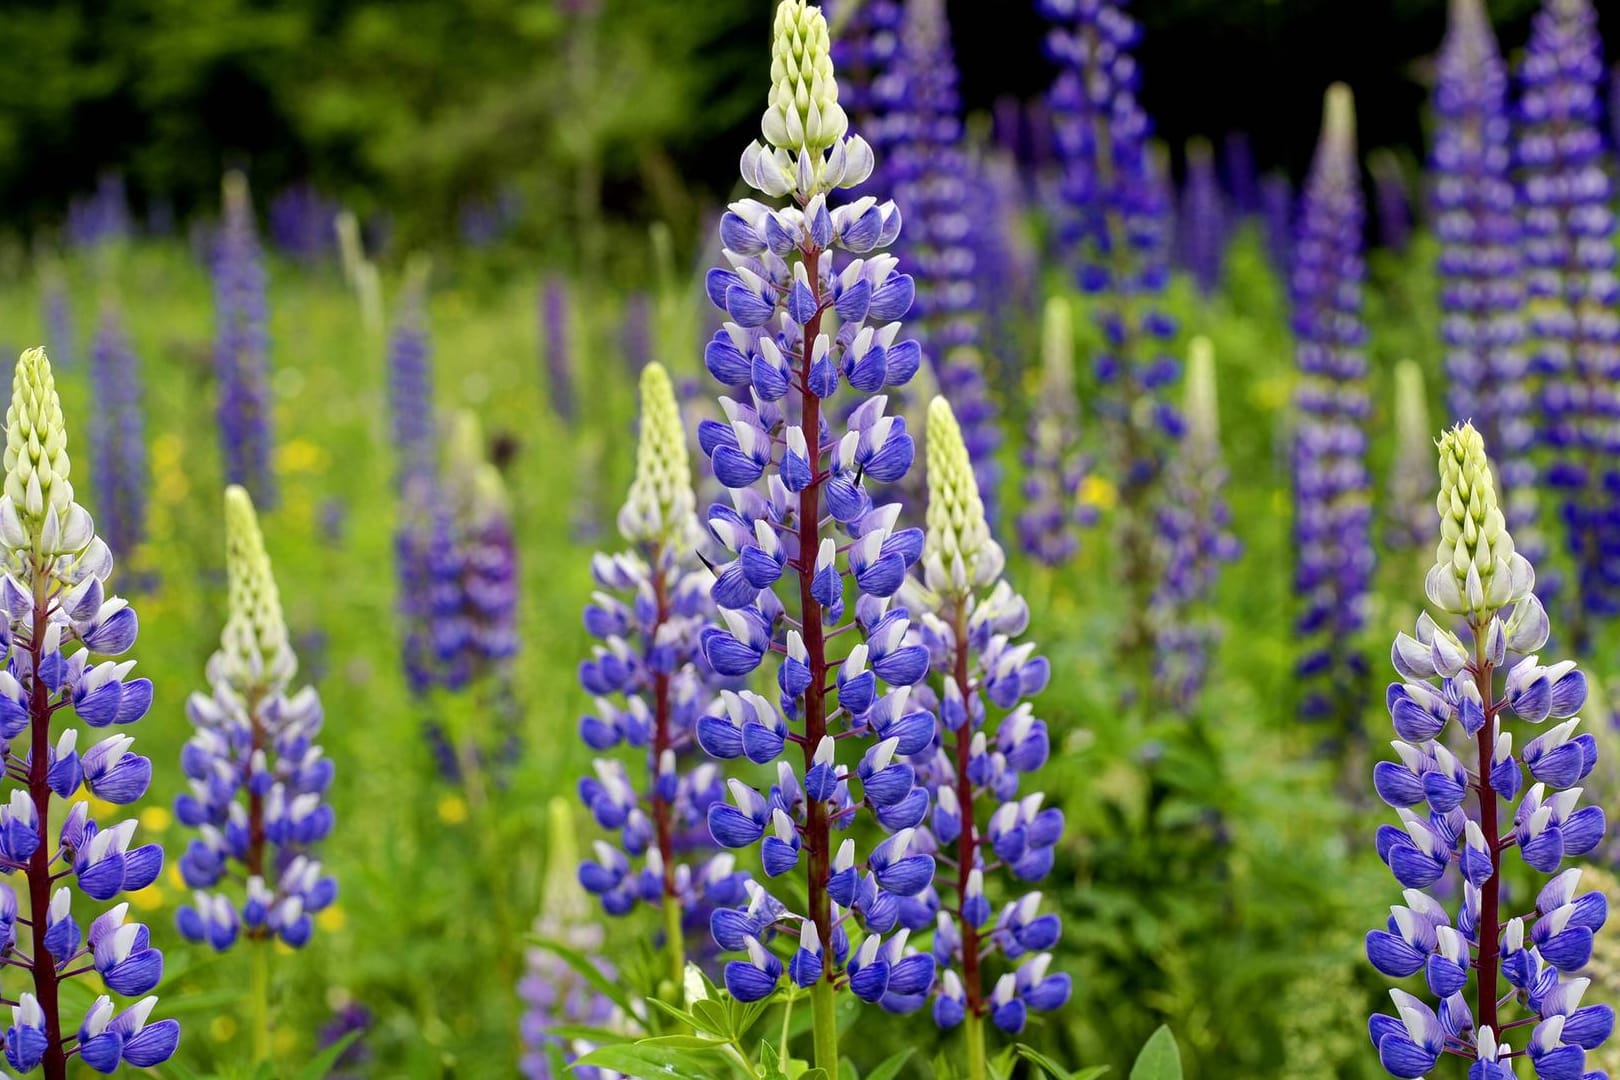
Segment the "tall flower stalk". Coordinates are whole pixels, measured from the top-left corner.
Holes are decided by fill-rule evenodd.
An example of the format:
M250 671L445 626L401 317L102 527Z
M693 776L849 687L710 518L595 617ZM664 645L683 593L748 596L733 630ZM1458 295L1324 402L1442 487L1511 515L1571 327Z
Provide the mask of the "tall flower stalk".
M179 909L176 926L186 938L224 952L244 936L252 945L252 1036L256 1061L270 1060L271 1006L269 951L273 940L300 948L314 932L314 917L337 898L337 882L324 872L314 850L334 825L334 813L326 798L335 769L316 741L324 714L313 686L291 690L297 671L275 581L251 498L242 486L230 486L224 496L228 613L219 648L207 662L208 692L191 694L186 713L197 730L182 751L181 764L191 789L176 800L176 817L198 831L179 863L183 879L195 891L194 902Z
M1597 805L1580 806L1581 783L1596 763L1597 745L1592 734L1578 734L1578 712L1586 700L1587 682L1571 660L1543 666L1536 654L1548 641L1549 619L1533 593L1534 569L1516 548L1499 506L1483 439L1465 423L1440 439L1439 542L1426 585L1428 600L1444 622L1466 624L1461 637L1424 612L1413 635L1397 635L1391 661L1403 681L1391 684L1387 695L1397 760L1380 762L1373 771L1377 793L1400 814L1401 826L1379 826L1377 850L1404 889L1404 904L1393 906L1387 926L1366 935L1367 958L1383 974L1400 979L1422 973L1439 1011L1412 992L1391 989L1396 1015L1373 1014L1368 1028L1385 1070L1400 1078L1423 1077L1448 1053L1470 1061L1470 1080L1513 1080L1515 1060L1526 1056L1542 1080L1601 1076L1586 1071L1586 1054L1607 1040L1616 1020L1609 1004L1581 1004L1591 980L1578 975L1592 957L1594 934L1606 920L1608 904L1601 892L1580 893L1581 870L1561 865L1596 848L1605 834L1605 812ZM1502 869L1513 852L1535 874L1552 875L1526 913L1522 900L1509 909ZM1541 730L1515 753L1511 720ZM1430 890L1462 895L1455 918Z
M1526 354L1520 220L1512 179L1511 123L1508 108L1508 76L1483 0L1452 0L1448 30L1439 53L1434 103L1436 122L1431 157L1433 222L1441 247L1437 269L1440 276L1448 407L1452 416L1472 418L1492 452L1504 492L1506 521L1528 558L1537 559L1545 552L1537 536L1537 467L1531 459L1537 437Z
M923 547L920 529L897 529L899 505L875 506L865 484L898 482L911 464L915 449L902 417L886 416L883 388L904 386L921 365L921 347L898 337L915 285L882 250L900 233L899 209L868 196L829 210L827 192L860 184L872 173L873 154L860 136L847 137L822 13L800 0L783 0L776 13L769 103L761 125L768 147L752 143L740 162L744 182L769 198L792 197L781 210L752 199L736 202L720 224L728 266L709 271L708 296L729 318L707 347L706 365L723 387L747 386L747 400L721 399L727 422L705 421L700 431L704 452L732 501L709 508L709 532L736 557L718 567L712 593L723 623L703 631L703 653L719 675L741 678L774 656L779 697L748 699L747 707L700 724L699 738L711 755L776 765L776 783L767 795L734 777L727 780L732 801L709 807L710 834L728 849L761 844L767 877L798 874L805 906L798 912L759 889L747 908L716 913L712 926L721 948L747 955L725 966L726 987L740 1000L760 1000L774 992L785 970L771 943L778 930L789 934L788 977L810 991L815 1066L839 1074L834 987L845 986L863 1001L927 991L902 937L882 940L895 925L899 901L924 891L933 879L934 859L912 848L929 800L900 756L920 749L934 725L907 708L910 689L926 673L926 649L905 643L910 617L889 603ZM888 834L857 867L853 838L833 849L832 830L849 825L862 806ZM846 382L858 395L854 409L840 408L838 393ZM789 743L799 748L801 768L779 759ZM852 579L858 597L851 613L844 592ZM859 927L866 935L852 953L851 932ZM849 791L852 779L862 786L859 805ZM786 576L784 599L773 589Z
M1178 377L1180 364L1167 348L1176 327L1160 303L1168 277L1169 217L1167 186L1156 168L1148 143L1152 124L1136 97L1140 72L1131 51L1141 31L1119 0L1039 0L1038 7L1053 24L1047 38L1047 52L1062 68L1049 94L1063 169L1060 238L1073 254L1078 281L1105 341L1096 361L1097 391L1094 402L1104 429L1117 494L1118 576L1129 593L1131 617L1117 642L1139 696L1146 696L1155 645L1149 607L1162 571L1154 538L1164 467L1182 430L1182 420L1165 392Z
M1049 873L1065 821L1061 810L1045 806L1042 792L1019 794L1020 776L1040 770L1049 755L1049 731L1024 699L1045 689L1050 665L1027 643L1015 643L1028 623L1028 607L1003 578L1004 555L990 532L962 433L946 400L937 396L929 406L927 426L927 529L920 578L909 578L902 599L922 613L921 637L930 654L930 689L938 699L939 730L929 748L912 756L934 797L926 834L942 867L933 891L907 905L900 918L936 916L931 960L941 973L934 985L933 1018L943 1028L964 1027L967 1077L982 1080L988 1075L984 1020L1014 1036L1023 1030L1028 1012L1057 1010L1067 1003L1072 989L1069 975L1049 971L1061 928L1058 915L1041 913L1041 894L1026 888ZM985 880L997 868L1012 882L1013 893L995 918ZM999 954L1009 969L992 981L987 962ZM986 714L999 716L992 733Z
M1068 563L1079 549L1079 530L1095 522L1095 508L1081 500L1080 488L1090 465L1079 451L1080 411L1073 373L1074 339L1070 304L1056 296L1047 302L1043 323L1041 376L1031 408L1022 457L1025 470L1022 487L1024 505L1017 519L1018 539L1023 550L1046 566L1057 567Z
M217 391L216 415L220 431L227 482L246 487L262 507L274 503L275 492L271 458L272 445L268 321L265 274L246 178L238 172L227 173L223 183L223 219L214 254L213 272L216 322L214 357Z
M1391 551L1415 551L1426 547L1431 540L1433 524L1427 466L1432 455L1431 427L1424 380L1421 369L1412 360L1403 360L1396 366L1393 410L1395 434L1395 451L1389 476L1385 539Z
M580 669L581 683L594 698L593 710L580 721L581 738L600 756L579 791L599 827L618 833L621 844L597 843L594 858L581 866L580 881L611 915L625 915L642 902L661 908L671 985L682 986L690 931L706 931L713 909L743 903L745 874L734 872L734 855L716 852L705 828L709 806L726 798L720 771L710 760L694 764L700 718L746 711L758 696L725 689L700 652L699 634L715 612L707 590L709 576L694 553L699 528L684 429L670 379L661 364L651 363L641 373L641 429L635 478L617 520L620 534L631 547L620 554L595 556L591 567L598 588L585 612L585 626L600 642ZM635 751L640 759L634 772L605 753L621 745Z
M1360 712L1358 700L1369 670L1359 636L1364 624L1372 568L1370 483L1366 463L1365 423L1369 413L1361 294L1364 271L1361 234L1364 211L1357 163L1353 103L1349 88L1339 83L1327 90L1323 128L1305 193L1298 230L1297 253L1290 277L1299 382L1295 400L1297 423L1293 448L1296 558L1295 587L1303 601L1296 627L1304 649L1296 671L1302 685L1301 712L1306 719L1330 722L1331 738L1349 735Z
M1208 298L1220 284L1229 229L1227 208L1221 191L1213 146L1206 138L1188 141L1186 148L1186 173L1177 214L1177 237L1180 263L1192 276L1201 294Z
M1600 129L1603 62L1596 12L1587 0L1546 0L1534 21L1522 68L1516 148L1527 280L1531 366L1540 381L1541 440L1546 450L1545 484L1556 492L1567 554L1575 571L1574 587L1568 590L1568 633L1577 652L1587 648L1593 623L1620 614L1620 444L1615 422L1620 406L1614 387L1620 376L1620 322L1612 312L1620 297L1620 280L1616 280L1615 217L1611 206L1612 188Z
M571 302L567 282L561 275L547 275L541 290L540 314L544 371L548 392L548 400L552 410L559 420L570 425L576 422L578 415L575 359L572 349Z
M156 844L133 846L135 819L104 826L90 816L91 801L80 798L58 822L51 819L52 799L74 800L82 788L100 802L128 806L144 796L152 776L151 761L131 752L132 737L117 733L79 752L79 728L67 724L62 715L68 707L91 729L133 724L148 712L154 691L150 680L130 677L134 660L116 660L134 645L139 624L128 602L104 593L113 558L84 507L74 501L65 422L47 355L38 348L23 352L16 366L6 418L5 477L0 502L0 595L8 620L1 636L8 662L0 675L0 737L12 790L0 813L0 868L27 886L20 903L10 884L0 884L0 942L8 971L27 978L30 989L0 994L13 1016L4 1038L5 1061L20 1075L42 1069L47 1080L64 1080L74 1056L98 1072L161 1064L175 1052L181 1029L173 1019L147 1023L157 999L149 995L118 1012L106 994L97 998L82 1018L64 1015L60 984L93 971L107 989L120 996L145 996L162 979L163 959L144 925L128 920L129 904L118 903L90 921L87 936L73 910L75 897L101 904L152 884L163 866L163 850ZM27 953L16 935L19 925L29 929Z
M102 534L113 549L129 554L145 540L149 479L145 435L145 423L139 362L126 333L117 308L109 303L104 309L90 351L90 373L97 405L90 428L92 474L98 497L103 505Z

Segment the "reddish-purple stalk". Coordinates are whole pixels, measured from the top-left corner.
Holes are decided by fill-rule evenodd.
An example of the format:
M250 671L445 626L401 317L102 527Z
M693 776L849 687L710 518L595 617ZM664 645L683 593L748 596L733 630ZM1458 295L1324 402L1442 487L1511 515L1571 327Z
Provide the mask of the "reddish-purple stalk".
M963 972L966 1011L970 1018L982 1016L984 1009L980 970L979 929L962 915L979 841L976 831L974 789L969 777L973 731L970 706L972 689L968 666L967 621L966 604L958 600L953 621L955 648L953 679L964 707L964 717L955 734L956 779L961 828L958 843L957 913L962 942Z
M801 252L816 305L815 313L805 325L802 338L800 379L801 425L807 445L812 480L799 494L798 519L798 563L801 627L811 679L805 693L805 733L802 748L806 773L814 766L814 753L827 733L826 700L828 667L821 607L812 592L819 541L819 488L824 477L820 470L820 399L809 389L815 341L821 330L822 292L819 271L820 249L807 239ZM825 804L818 800L808 800L804 844L808 857L808 908L822 947L824 980L835 982L830 904L826 889L830 868L830 838Z
M659 791L658 778L664 751L672 747L669 711L669 691L670 679L668 673L658 673L653 676L654 711L652 809L658 847L663 862L662 886L665 905L678 902L675 873L673 827L673 806ZM651 642L656 642L661 628L669 616L668 586L662 546L653 559L653 584L656 608L655 620L649 636ZM679 943L669 942L671 948L677 948Z
M1505 846L1498 832L1498 799L1491 780L1496 709L1493 691L1494 666L1484 654L1485 629L1476 622L1472 626L1476 649L1473 671L1484 714L1484 721L1477 735L1479 780L1478 787L1481 818L1480 825L1490 852L1492 871L1481 891L1481 909L1477 934L1479 947L1476 1022L1480 1028L1489 1027L1493 1032L1500 1031L1497 1013L1497 992L1500 961L1500 871L1501 853Z
M248 815L248 842L244 863L249 877L263 877L264 850L265 844L264 801L262 796L249 784ZM259 707L263 698L262 691L255 690L246 701L251 733L250 762L265 748L265 733L260 718ZM266 924L248 930L247 936L251 938L268 938L272 933Z
M30 758L27 783L36 814L36 832L38 843L27 868L34 953L32 964L35 996L43 1014L47 1044L42 1064L46 1080L67 1080L67 1057L62 1041L58 994L57 962L43 942L49 917L52 886L49 815L52 794L48 778L51 747L50 724L53 712L44 680L39 677L45 633L49 621L48 566L40 562L34 568L34 609L29 649L33 674L30 701Z

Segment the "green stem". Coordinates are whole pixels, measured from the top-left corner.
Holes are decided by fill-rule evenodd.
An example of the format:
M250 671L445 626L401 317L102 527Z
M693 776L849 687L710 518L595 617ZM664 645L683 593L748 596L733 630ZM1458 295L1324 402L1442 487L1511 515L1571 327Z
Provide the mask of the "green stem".
M685 964L684 937L681 922L681 913L679 900L675 897L665 896L662 905L663 921L666 940L666 949L676 1002L681 1002L683 998Z
M271 1058L271 992L270 943L266 941L249 941L248 945L251 955L252 1045L255 1065L267 1063Z
M780 1062L784 1063L788 1062L788 1048L790 1023L794 1004L798 997L797 992L789 995L785 1003L779 1044L778 1057Z
M966 1055L969 1080L987 1080L987 1066L983 1016L970 1011L964 1019L964 1031L967 1047Z
M815 982L811 989L812 1024L814 1057L814 1065L826 1071L827 1075L835 1080L839 1075L839 1056L836 1011L836 998L833 985L829 979L824 978Z

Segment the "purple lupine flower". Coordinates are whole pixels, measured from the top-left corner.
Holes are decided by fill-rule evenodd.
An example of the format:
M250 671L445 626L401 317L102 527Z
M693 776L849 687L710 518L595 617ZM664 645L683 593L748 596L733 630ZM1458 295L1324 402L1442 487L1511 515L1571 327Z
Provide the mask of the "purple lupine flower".
M886 106L882 101L883 89L900 57L904 5L898 0L832 0L822 5L832 37L831 59L839 74L841 105L851 118L851 128L875 141L880 140ZM883 183L885 177L875 176L868 181L875 187Z
M1021 776L1040 770L1050 753L1049 731L1026 700L1045 689L1051 669L1030 643L1016 641L1028 625L1028 607L1003 578L1004 556L990 531L959 427L945 399L936 397L929 407L927 432L928 524L919 577L908 577L901 600L923 614L918 638L928 651L930 677L886 724L933 794L933 808L912 846L917 851L948 853L949 869L921 894L898 902L896 917L904 932L934 929L931 955L893 959L885 1007L906 1012L927 1000L932 982L933 1018L944 1029L967 1023L969 1053L983 1054L982 1023L987 1018L1010 1036L1021 1033L1029 1013L1054 1011L1066 1004L1072 991L1070 976L1048 970L1062 928L1058 915L1041 912L1041 894L1029 888L1049 874L1065 819L1060 808L1046 806L1043 792L1020 792ZM998 955L1009 969L992 983L987 969ZM927 713L905 709L936 709L939 723ZM990 896L1002 892L998 915ZM1007 884L997 890L992 875Z
M149 486L141 380L138 360L129 341L116 306L106 305L91 345L90 372L97 407L90 428L92 478L102 510L102 534L115 550L130 553L145 540L147 499Z
M1160 559L1165 573L1154 595L1152 612L1157 650L1154 663L1156 699L1186 711L1202 692L1219 632L1207 609L1213 601L1221 566L1237 558L1242 550L1231 528L1231 514L1224 494L1228 476L1221 451L1214 352L1210 339L1196 336L1190 345L1185 407L1188 429L1166 471L1167 498L1160 511L1158 540L1164 549Z
M1015 160L1000 152L978 155L969 174L970 205L981 209L972 215L968 241L973 250L974 297L984 322L983 338L998 343L996 376L1010 386L1023 376L1028 327L1034 324L1040 313L1040 271L1035 244L1027 222L1026 190Z
M52 363L54 368L64 372L71 371L78 357L76 335L74 331L70 296L66 279L59 264L54 261L48 262L42 276L42 288L44 300L43 320L50 342L49 349L58 359Z
M162 980L163 960L145 926L130 920L127 902L110 907L86 923L86 901L100 905L153 884L164 865L159 844L134 845L135 818L107 825L94 819L80 789L102 802L127 807L144 796L152 776L151 761L132 751L132 737L119 732L81 749L79 728L65 721L68 707L88 728L124 727L144 717L152 703L152 682L131 675L136 661L119 659L134 645L139 624L133 607L104 591L114 559L70 486L66 426L45 350L30 349L17 362L6 422L6 474L0 502L0 552L7 624L0 636L9 659L0 676L0 743L5 744L11 786L0 812L0 869L27 887L25 914L10 884L0 884L0 939L9 967L29 974L32 989L17 995L3 1043L6 1062L20 1075L41 1068L49 1080L65 1080L70 1052L99 1072L160 1064L174 1054L181 1029L175 1020L147 1023L157 999L146 995ZM108 996L97 997L75 1032L58 999L61 982L93 971L111 993L140 1000L118 1012ZM53 796L73 804L60 821L52 821ZM19 924L30 928L26 954L16 936Z
M1384 1067L1393 1077L1419 1078L1434 1068L1443 1051L1473 1061L1468 1077L1510 1080L1515 1059L1525 1055L1542 1080L1604 1077L1587 1069L1587 1054L1607 1041L1616 1021L1611 1005L1582 1001L1591 980L1580 976L1609 911L1602 892L1580 892L1581 870L1561 866L1598 848L1606 830L1605 811L1595 803L1580 807L1581 784L1596 764L1597 743L1576 716L1587 696L1587 681L1571 660L1543 666L1537 654L1549 638L1549 619L1533 592L1535 571L1515 546L1499 507L1482 437L1465 423L1440 440L1439 547L1425 590L1440 619L1421 614L1414 635L1398 634L1390 658L1402 681L1390 684L1386 699L1395 730L1395 760L1379 762L1372 773L1376 792L1400 816L1400 825L1379 826L1376 849L1405 891L1384 927L1367 933L1366 952L1371 965L1392 979L1424 974L1428 997L1391 989L1397 1015L1373 1014L1368 1031ZM1529 871L1550 877L1527 910L1527 898L1507 901L1502 870L1513 849ZM1461 896L1454 915L1436 895ZM1516 1053L1506 1043L1524 1039Z
M1217 289L1220 283L1229 229L1224 197L1221 191L1213 148L1207 140L1199 139L1188 142L1186 149L1186 174L1177 215L1177 244L1180 264L1191 274L1201 293L1207 297Z
M282 254L306 263L313 263L332 256L336 246L335 220L342 208L336 201L318 190L311 182L303 181L284 189L275 196L269 207L268 223L271 242Z
M1402 167L1398 158L1389 150L1381 150L1369 155L1368 165L1373 181L1378 229L1378 241L1383 248L1398 253L1404 252L1409 244L1413 226L1411 199Z
M271 463L271 430L266 282L246 178L235 172L226 175L223 186L223 222L215 244L213 263L216 323L214 357L218 396L216 412L222 442L226 482L245 486L262 508L274 504L275 491Z
M1507 111L1508 77L1482 0L1456 0L1438 62L1434 106L1437 121L1431 155L1433 224L1442 248L1438 264L1450 415L1471 418L1495 454L1508 523L1528 559L1539 560L1545 552L1538 535L1537 467L1530 457L1537 442L1525 353L1519 219L1511 178L1510 120Z
M316 742L324 719L320 699L312 686L291 690L298 666L284 622L276 584L250 496L234 484L225 493L228 613L219 648L207 661L208 692L193 692L186 705L187 717L197 729L181 753L181 764L190 786L174 803L177 820L199 831L180 860L180 871L195 900L179 909L175 923L183 937L224 952L243 936L265 949L272 939L299 948L312 937L315 916L336 900L338 885L315 856L315 847L330 833L336 817L326 798L335 767Z
M463 242L473 247L486 247L497 242L509 234L522 213L522 200L518 191L508 185L493 197L478 197L465 200L458 211L458 230Z
M1292 272L1294 237L1294 197L1292 183L1285 174L1269 174L1261 181L1260 190L1262 221L1267 253L1274 271L1286 279Z
M688 953L687 936L707 930L711 912L743 903L746 874L736 873L731 852L716 852L705 826L711 806L726 799L719 768L710 760L695 764L703 724L730 736L743 717L771 707L751 692L734 693L703 658L699 635L716 611L708 594L709 575L694 553L698 526L684 431L671 383L661 364L644 367L640 382L642 406L636 475L618 519L619 532L631 549L617 555L596 554L591 567L598 590L585 610L585 626L599 642L580 670L580 681L595 703L580 725L581 739L600 756L578 790L598 826L618 834L618 845L598 841L595 856L580 867L580 882L613 915L626 915L640 902L662 908L671 979L680 986ZM606 753L621 745L635 751L633 769Z
M913 322L942 392L952 404L963 428L984 495L993 518L1000 471L995 456L1002 440L996 404L990 394L981 347L983 319L973 232L994 229L987 204L975 201L974 164L965 149L955 64L943 0L907 0L901 29L899 52L887 76L873 88L881 114L875 145L885 161L885 180L897 202L908 209L908 240L896 250L917 280Z
M1069 304L1058 297L1047 302L1044 322L1042 375L1030 408L1030 417L1022 458L1025 471L1022 488L1025 503L1016 521L1021 549L1045 565L1055 567L1069 563L1079 548L1079 530L1095 523L1096 507L1081 500L1080 487L1089 469L1089 461L1079 452L1080 412L1073 376L1073 334Z
M476 678L492 668L499 668L517 654L518 567L514 530L505 482L498 468L488 460L482 429L474 413L465 410L456 415L448 440L443 487L450 500L457 556L460 562L460 587L462 618L465 627L464 650L469 677Z
M728 317L706 349L706 366L724 387L747 382L747 399L722 398L726 422L705 421L700 432L704 452L732 500L708 509L709 532L728 552L711 589L722 622L703 631L703 655L720 675L742 678L772 658L778 697L749 697L745 707L699 729L700 743L713 756L775 766L775 782L765 794L733 776L728 801L710 806L708 824L715 841L734 850L761 844L768 877L794 874L803 884L804 907L793 912L762 888L744 909L716 913L712 928L722 949L745 955L723 969L729 992L747 1002L770 996L785 974L811 992L816 1066L838 1072L833 989L847 974L850 991L869 1003L884 999L895 965L881 938L895 929L899 903L927 890L934 860L911 846L928 805L893 727L908 716L904 700L927 669L926 649L907 643L910 615L891 601L922 548L921 530L898 528L899 504L875 505L866 483L894 484L910 469L915 447L902 417L886 415L886 388L907 384L923 362L920 345L899 335L916 286L883 251L900 234L900 211L869 196L829 209L827 192L863 183L872 172L873 153L860 136L848 137L820 11L797 0L784 0L777 9L772 88L762 127L770 147L752 143L741 160L744 181L768 197L792 196L785 209L748 199L733 203L721 226L727 264L706 277L708 296ZM863 806L888 836L856 864L852 843L834 853L831 830L849 825ZM853 627L864 637L839 660L834 644ZM789 742L803 758L799 768L781 757ZM857 927L867 935L853 952L849 933ZM781 931L787 965L772 950ZM786 601L774 590L787 575ZM848 737L833 737L840 718Z
M117 172L107 172L99 177L95 191L89 195L73 199L69 205L65 233L67 242L75 248L86 249L127 240L132 233L130 212L124 180Z
M1612 185L1603 156L1600 89L1604 66L1596 13L1586 0L1548 0L1535 18L1521 70L1516 149L1529 303L1532 372L1540 377L1541 438L1547 460L1544 480L1558 501L1566 546L1577 577L1568 593L1570 642L1578 652L1587 646L1593 622L1620 613L1620 411L1620 318L1614 311L1620 292L1615 273L1615 217L1610 204Z
M553 1034L558 1026L585 1026L609 1029L624 1027L626 1020L611 1002L545 944L557 943L585 958L608 980L615 976L614 966L603 958L605 935L601 921L592 916L587 897L574 879L579 847L571 806L561 798L553 798L548 807L549 842L546 848L546 873L541 910L533 925L534 935L540 941L525 952L525 972L516 989L523 1006L519 1035L524 1049L517 1067L524 1080L614 1080L615 1075L587 1066L560 1073L553 1069L553 1055L558 1055L566 1067L593 1048L588 1042Z
M1252 148L1247 133L1234 130L1226 135L1222 143L1223 172L1234 209L1241 215L1252 215L1260 212L1262 204L1259 179Z
M1308 719L1333 721L1335 733L1348 732L1369 667L1356 639L1364 624L1374 556L1370 538L1371 518L1365 427L1371 409L1367 390L1361 291L1364 274L1362 243L1363 204L1357 167L1354 108L1349 88L1337 83L1326 92L1323 128L1300 211L1296 260L1290 276L1299 383L1296 393L1297 426L1292 447L1295 495L1295 586L1303 605L1295 627L1303 650L1295 670L1301 685L1301 715Z
M561 275L547 275L541 290L540 316L544 372L551 409L562 423L572 425L577 419L576 383L577 371L571 347L571 302L567 282Z
M625 299L622 316L621 346L627 370L631 376L638 378L643 370L653 359L653 344L654 300L646 291L637 290L629 294Z
M1160 304L1168 276L1168 197L1147 143L1152 123L1138 101L1139 70L1131 51L1140 33L1121 0L1039 0L1037 6L1053 25L1046 40L1047 53L1062 68L1049 93L1063 168L1062 193L1064 208L1059 237L1072 254L1081 291L1089 297L1105 343L1096 356L1096 410L1103 424L1118 497L1119 574L1131 596L1131 623L1120 636L1121 651L1134 662L1139 680L1145 682L1154 642L1146 617L1154 586L1161 575L1153 537L1163 469L1183 424L1166 393L1179 374L1179 361L1166 350L1176 327Z
M336 1010L329 1021L320 1028L317 1045L322 1049L334 1046L352 1035L356 1036L332 1064L332 1071L328 1075L331 1080L358 1080L367 1074L367 1068L372 1062L372 1055L363 1038L376 1026L376 1016L362 1003L351 1001Z

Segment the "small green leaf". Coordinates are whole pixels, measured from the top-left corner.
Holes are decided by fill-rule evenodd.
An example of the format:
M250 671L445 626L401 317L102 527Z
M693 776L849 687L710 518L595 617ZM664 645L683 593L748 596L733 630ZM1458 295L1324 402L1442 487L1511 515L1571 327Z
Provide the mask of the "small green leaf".
M715 1080L716 1074L712 1061L708 1055L683 1050L655 1047L638 1043L599 1048L576 1060L574 1068L584 1065L615 1071L640 1080Z
M1181 1080L1183 1074L1179 1050L1173 1035L1167 1026L1161 1026L1149 1039L1138 1056L1130 1074L1130 1080Z
M1046 1055L1024 1044L1017 1044L1014 1049L1018 1055L1056 1080L1094 1080L1108 1071L1108 1066L1095 1066L1076 1072L1054 1062Z
M840 1058L839 1072L840 1080L860 1080L859 1072L857 1068L851 1060L847 1058Z
M363 1031L351 1031L341 1039L310 1060L301 1070L291 1075L289 1080L322 1080L349 1046L361 1037Z
M583 979L621 1010L627 1016L634 1016L637 1012L624 989L603 975L599 968L588 958L578 951L556 941L534 937L535 942L542 948L558 957Z
M660 1036L640 1040L634 1045L648 1047L657 1047L690 1050L696 1052L708 1052L723 1051L729 1044L720 1040L698 1036L676 1034Z
M605 1045L636 1041L633 1037L627 1035L623 1032L589 1025L571 1024L548 1025L545 1034L568 1041L584 1041L596 1045Z
M867 1080L894 1080L904 1065L912 1055L914 1048L908 1048L893 1055L882 1062L868 1074Z
M695 1002L692 1010L695 1020L693 1026L701 1030L709 1032L722 1038L731 1039L734 1035L727 1009L721 1002L709 999Z

